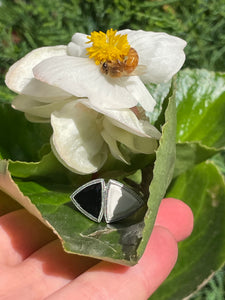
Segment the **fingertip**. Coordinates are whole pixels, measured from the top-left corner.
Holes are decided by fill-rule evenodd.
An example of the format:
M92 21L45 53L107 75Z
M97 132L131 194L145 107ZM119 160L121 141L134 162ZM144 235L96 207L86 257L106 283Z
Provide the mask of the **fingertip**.
M174 198L166 198L162 200L158 213L155 224L166 228L172 233L177 241L179 241L183 240L188 237L191 233L193 229L194 219L192 211L189 206L182 201Z
M169 230L164 227L160 226L154 226L154 228L152 232L146 248L144 254L140 260L138 264L141 264L144 258L145 259L146 258L151 260L151 269L154 264L160 262L162 265L167 266L168 270L172 269L176 262L178 254L178 251L177 242L174 237Z

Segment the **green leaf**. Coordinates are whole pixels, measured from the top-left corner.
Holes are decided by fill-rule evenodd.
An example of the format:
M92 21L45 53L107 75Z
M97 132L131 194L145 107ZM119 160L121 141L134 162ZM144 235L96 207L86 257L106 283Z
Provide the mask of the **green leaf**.
M159 84L149 84L146 86L153 97L156 100L156 104L153 111L151 112L146 112L146 113L149 117L152 123L156 124L162 111L162 107L164 103L164 99L166 99L170 92L171 86L171 81L168 81L170 82Z
M193 293L199 287L203 285L212 274L224 264L225 260L225 204L225 185L223 177L212 162L205 162L180 176L173 182L166 196L181 199L187 203L191 208L194 214L195 223L193 233L187 240L183 241L179 244L179 254L177 263L174 269L168 278L150 299L171 300L179 300Z
M195 165L209 158L225 149L225 128L224 124L225 106L225 75L220 73L216 73L205 70L191 70L187 69L181 71L177 74L176 85L177 124L177 157L174 176L179 175ZM161 118L160 114L163 110L163 104L162 100L169 91L169 83L158 85L149 85L148 88L155 99L157 99L157 104L153 113L148 114L151 120L155 122L155 125L159 127L158 123Z
M56 158L52 152L50 152L43 156L40 161L36 162L28 162L16 161L8 160L8 168L12 176L20 178L24 178L41 181L47 180L48 182L66 184L72 183L79 180L80 176L76 174L71 172L62 165ZM84 176L82 182L83 182L91 176Z
M165 123L162 128L162 136L160 140L160 146L156 153L156 158L155 165L153 171L153 178L149 188L150 196L148 202L148 212L147 212L144 220L145 222L145 227L143 231L143 238L138 249L139 256L143 253L151 233L155 220L161 200L164 196L167 189L172 179L173 175L174 168L176 156L176 149L175 145L176 137L175 133L176 127L176 114L175 95L175 91L173 91L172 96L168 100L169 104L165 112Z
M225 74L211 72L204 70L191 70L187 69L178 73L177 80L177 91L176 95L177 109L177 138L178 142L195 141L201 141L202 144L207 146L219 148L225 146L225 128L224 124L225 106Z
M177 117L177 142L186 142L197 141L206 146L218 148L225 147L225 128L224 124L225 106L225 74L212 72L202 69L183 69L176 76L176 95ZM148 115L152 122L156 123L162 109L163 100L169 91L169 83L164 84L154 85L149 85L147 86L150 92L157 102L156 106L153 112Z
M182 143L177 143L176 146L176 161L174 173L174 177L176 177L177 176L198 164L210 158L221 151L221 149L217 149L208 147L203 145L199 142L186 142Z
M122 180L125 176L128 176L133 173L138 169L142 169L149 165L149 164L153 164L155 160L155 154L146 155L144 154L138 154L134 153L130 158L130 162L129 165L121 161L116 159L110 155L109 156L106 162L103 167L99 170L98 175L103 178L109 179L115 177Z
M220 152L225 146L225 128L224 124L225 106L225 75L223 74L210 72L205 70L191 70L187 69L179 73L177 77L177 90L176 94L177 112L177 156L174 176L181 174L195 165L207 159Z
M84 176L78 176L76 181L73 186L69 180L67 183L40 179L35 181L28 179L33 176L44 175L52 170L47 170L49 156L44 156L41 162L36 164L32 163L27 165L25 163L0 161L0 189L7 193L16 200L44 223L54 230L62 242L64 249L68 252L91 256L97 258L127 265L134 265L142 255L152 230L159 205L166 191L172 177L175 158L176 114L174 96L172 96L169 101L165 116L166 122L162 129L162 136L160 141L160 145L156 153L156 159L154 167L152 183L150 186L150 197L148 203L148 208L144 207L131 217L123 221L113 224L108 225L104 223L97 224L78 212L70 200L70 195L80 183L82 179L87 181L91 179ZM152 176L153 165L151 163L145 170L146 176L142 180L148 193L149 187L149 181L144 182L147 177ZM14 183L8 171L8 165L13 174L21 178L14 177ZM46 168L43 163L46 159L47 164ZM152 155L149 160L152 161Z
M39 161L40 157L39 152L45 143L49 143L49 139L52 132L50 124L37 124L31 123L25 119L24 114L11 108L11 104L0 102L0 153L2 158L3 158L21 161Z

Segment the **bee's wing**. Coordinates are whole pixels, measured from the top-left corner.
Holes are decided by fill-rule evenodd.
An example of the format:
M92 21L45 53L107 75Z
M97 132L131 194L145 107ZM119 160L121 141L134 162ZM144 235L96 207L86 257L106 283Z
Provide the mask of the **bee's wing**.
M135 69L135 70L128 74L128 73L122 75L127 76L138 76L142 75L146 72L147 68L145 65L138 65Z

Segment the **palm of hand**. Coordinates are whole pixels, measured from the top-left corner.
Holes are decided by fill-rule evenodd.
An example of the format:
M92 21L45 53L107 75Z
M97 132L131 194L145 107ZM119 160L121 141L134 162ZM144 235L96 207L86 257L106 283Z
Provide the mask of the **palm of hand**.
M163 200L159 210L154 229L144 254L137 265L132 268L90 258L65 253L62 249L60 242L53 233L36 219L23 209L15 211L0 217L0 299L35 300L47 299L51 300L64 299L68 300L73 299L108 299L146 300L166 278L175 264L177 257L177 242L183 240L191 233L193 226L193 216L189 207L179 200L169 198Z

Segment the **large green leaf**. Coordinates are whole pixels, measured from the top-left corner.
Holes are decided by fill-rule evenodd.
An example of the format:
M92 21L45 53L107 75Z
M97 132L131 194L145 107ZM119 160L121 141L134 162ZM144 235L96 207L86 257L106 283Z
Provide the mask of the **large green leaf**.
M193 70L187 69L178 73L176 82L177 128L177 157L174 176L178 175L199 163L211 157L225 148L225 123L224 119L225 113L225 75L220 73L216 73L205 70ZM162 100L169 91L169 84L163 84L161 85L150 85L148 87L153 96L157 99L157 106L153 113L150 114L150 118L157 123L157 119L160 113L162 105Z
M0 188L14 198L44 223L52 228L57 234L61 240L65 250L69 252L90 256L127 265L134 265L142 255L152 230L157 212L160 202L164 195L172 177L175 160L176 113L174 96L170 98L165 117L166 122L162 129L162 136L159 147L156 154L156 159L155 166L151 159L155 158L151 156L146 160L152 163L145 170L146 178L153 174L152 186L150 186L150 197L148 203L148 207L144 207L131 217L124 221L108 225L105 223L98 224L90 220L76 210L75 206L70 202L70 195L81 181L90 180L90 176L78 176L66 181L52 180L52 173L57 170L54 166L54 158L49 154L44 156L40 162L32 163L6 161L2 160L0 168ZM149 185L149 180L145 185L148 195ZM25 149L29 141L29 136L24 145ZM135 162L137 167L141 167L143 160L139 164ZM13 181L8 170L12 171ZM59 173L63 171L57 166ZM147 179L143 176L143 182ZM31 133L34 129L30 128Z
M178 74L176 99L177 107L177 139L179 142L194 141L201 141L202 144L207 146L219 148L225 146L225 118L224 120L225 112L225 74L210 72L206 70L192 70L186 69Z
M199 287L203 285L212 274L224 264L225 260L225 194L225 186L224 179L213 163L209 162L204 162L193 169L183 174L176 179L171 186L167 194L168 197L173 197L184 200L191 208L194 214L195 223L192 235L186 240L179 244L179 254L177 263L173 271L165 282L150 299L171 300L179 300L193 293Z

